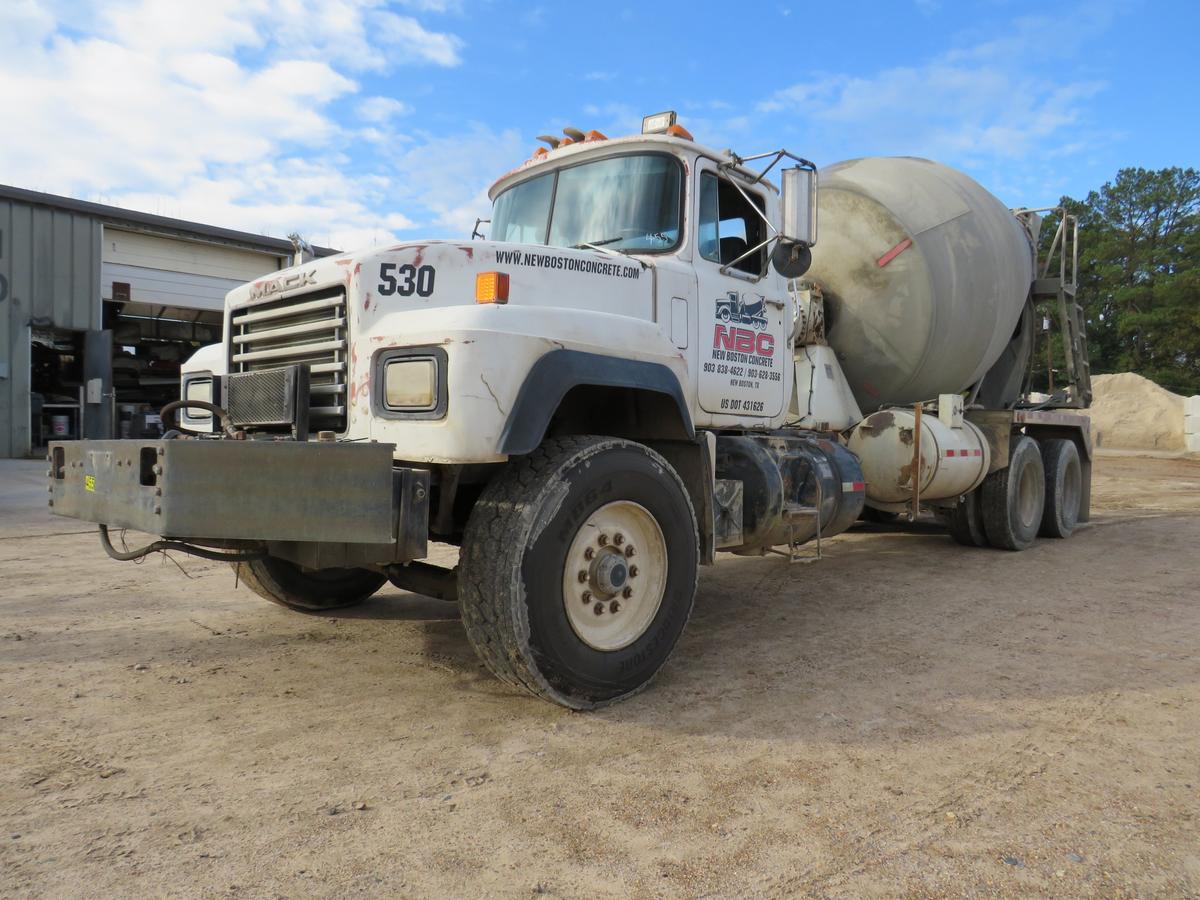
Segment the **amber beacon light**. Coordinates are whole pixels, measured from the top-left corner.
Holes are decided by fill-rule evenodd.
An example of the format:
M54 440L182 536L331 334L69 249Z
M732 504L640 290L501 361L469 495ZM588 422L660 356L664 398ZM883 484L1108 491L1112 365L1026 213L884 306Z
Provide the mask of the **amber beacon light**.
M476 274L475 299L478 304L506 304L509 297L509 275L501 272L484 272Z

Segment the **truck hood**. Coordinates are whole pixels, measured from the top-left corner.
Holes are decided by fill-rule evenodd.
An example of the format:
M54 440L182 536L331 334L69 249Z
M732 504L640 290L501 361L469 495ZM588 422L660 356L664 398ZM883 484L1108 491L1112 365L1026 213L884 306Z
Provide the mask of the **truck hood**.
M653 257L646 259L590 250L577 250L536 245L490 242L417 241L326 257L295 266L239 287L227 295L226 310L344 286L352 307L351 318L361 324L374 313L475 303L475 280L481 272L499 272L509 276L509 305L566 306L645 318L653 318Z

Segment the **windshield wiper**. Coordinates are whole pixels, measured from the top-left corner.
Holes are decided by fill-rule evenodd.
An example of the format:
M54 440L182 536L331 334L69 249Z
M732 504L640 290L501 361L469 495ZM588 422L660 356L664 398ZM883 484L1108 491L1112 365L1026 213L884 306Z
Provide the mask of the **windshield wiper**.
M629 251L613 249L604 245L625 239L626 236L618 236L593 242L581 242L570 247L570 249L592 249L599 252L611 255L623 255L640 263L643 269L649 268L649 264L646 261L632 255Z
M591 242L581 242L575 245L572 245L571 249L580 249L584 248L602 250L607 245L624 239L624 236L617 236ZM607 252L620 252L622 251L608 250Z

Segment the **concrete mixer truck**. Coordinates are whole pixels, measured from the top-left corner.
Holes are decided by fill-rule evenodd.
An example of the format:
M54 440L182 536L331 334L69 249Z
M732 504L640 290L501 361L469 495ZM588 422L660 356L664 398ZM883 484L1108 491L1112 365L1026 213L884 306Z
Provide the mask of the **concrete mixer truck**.
M671 653L691 612L699 570L723 553L807 559L861 518L935 516L962 545L1021 550L1038 538L1065 538L1088 516L1091 446L1086 418L1065 411L1090 401L1082 323L1073 295L1074 223L1061 215L1049 256L1038 254L1040 220L1036 211L1011 211L964 174L925 159L857 159L822 168L785 150L749 156L703 147L668 112L647 117L640 134L620 138L568 129L491 186L490 237L465 241L411 241L313 260L231 291L226 300L224 340L185 366L182 397L162 411L171 428L161 440L54 442L49 452L52 511L97 523L105 552L126 561L172 549L233 564L240 584L286 608L328 610L365 601L385 583L458 602L467 637L489 670L512 685L567 707L591 709L645 687ZM1035 401L1027 387L1033 337L1047 308L1060 321L1069 371L1065 388ZM429 562L431 541L460 548L454 568ZM157 537L133 548L113 530L131 529Z

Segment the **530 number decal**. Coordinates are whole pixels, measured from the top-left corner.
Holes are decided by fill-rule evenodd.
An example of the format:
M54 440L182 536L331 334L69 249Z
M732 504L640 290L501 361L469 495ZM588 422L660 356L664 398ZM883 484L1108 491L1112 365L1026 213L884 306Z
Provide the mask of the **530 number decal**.
M416 267L410 264L380 263L378 293L382 296L398 295L405 297L415 294L421 298L429 297L433 293L436 273L434 267L427 265Z

